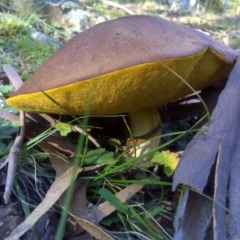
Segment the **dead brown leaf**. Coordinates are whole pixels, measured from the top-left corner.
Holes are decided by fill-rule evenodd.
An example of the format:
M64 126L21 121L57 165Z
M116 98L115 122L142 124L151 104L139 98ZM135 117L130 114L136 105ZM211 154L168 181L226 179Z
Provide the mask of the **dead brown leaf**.
M99 227L86 220L78 218L75 216L71 214L70 214L78 223L80 226L94 237L99 240L113 240L113 239L110 235L105 232Z
M77 168L79 169L73 171L73 167L71 162L65 162L59 157L53 155L52 154L50 158L53 166L57 173L56 178L54 182L47 193L44 199L30 215L26 218L24 222L19 225L9 236L6 240L16 240L21 236L34 225L39 218L51 208L54 203L58 200L63 193L69 186L70 185L73 178L72 174L73 174L74 171L76 173L74 177L74 180L77 176L82 170L81 168Z
M230 209L234 214L230 214L229 229L229 238L233 238L240 235L239 220L236 216L240 216L239 199L240 198L239 185L240 180L239 175L240 164L239 166L240 154L239 139L240 127L239 123L240 109L239 105L240 99L240 86L239 82L240 70L240 60L238 60L230 75L229 79L225 88L220 95L217 105L213 111L211 123L205 131L198 132L194 138L189 144L174 175L173 190L180 184L185 184L197 190L201 193L211 181L213 186L211 196L214 202L212 212L214 223L214 239L227 239L226 219L227 197L228 192L230 189ZM189 237L188 229L192 231L193 227L189 228L183 226L190 223L192 227L195 221L197 226L200 215L197 214L193 222L185 211L181 211L176 219L180 224L176 231L176 236L181 233L181 238L179 237L174 239L185 239ZM181 203L180 209L186 207L184 205L191 201L192 195L189 195L188 200ZM194 228L196 237L198 234L198 228ZM196 208L203 204L203 201L198 201L200 202ZM213 173L212 168L215 168L215 176ZM198 194L199 198L203 198L201 194Z
M97 220L97 222L99 222L105 217L109 215L117 209L108 202L106 200L105 202L93 208L93 211ZM128 186L116 194L114 195L122 202L124 202L129 199L135 194L141 190L144 186L145 185L137 184L133 184Z
M98 239L112 239L111 236L106 233L100 228L97 225L103 218L109 215L117 209L114 207L107 201L93 208L92 210L87 207L86 202L86 194L87 182L80 180L76 185L76 186L71 206L71 211L69 213L76 221L81 227L93 236ZM145 186L138 184L133 184L128 186L116 194L115 195L122 203L129 199L135 194L141 190ZM60 204L64 203L63 202L61 197ZM79 229L77 229L78 233L80 233Z
M3 65L3 69L7 75L13 85L16 90L17 90L22 86L23 82L19 75L13 67L9 65Z
M95 225L97 222L95 218L94 214L91 209L88 208L87 204L86 193L88 181L79 179L75 184L75 188L69 212L76 217L90 222ZM85 230L81 227L82 226L78 224L72 231L74 231L73 235L77 235L83 232ZM64 202L66 195L66 191L61 197L58 202L61 206L64 206Z

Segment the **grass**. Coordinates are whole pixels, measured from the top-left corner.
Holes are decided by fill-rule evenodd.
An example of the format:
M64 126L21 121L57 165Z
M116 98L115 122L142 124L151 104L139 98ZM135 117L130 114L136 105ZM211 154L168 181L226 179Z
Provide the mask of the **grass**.
M33 26L37 27L38 23L36 17L30 15L26 17L18 16L8 13L0 13L0 44L1 52L0 65L9 64L16 68L19 73L20 71L22 79L25 79L43 63L56 49L53 45L44 43L41 40L33 39L31 32Z
M146 194L141 193L123 205L127 207L126 212L118 211L102 221L103 226L111 230L114 226L120 229L124 229L124 232L133 231L130 235L141 234L149 237L149 239L168 239L162 231L160 226L154 226L157 231L158 235L156 235L156 231L151 228L152 222L155 216L160 216L163 214L172 218L173 211L166 210L163 201L167 199L164 195L164 189L171 187L171 182L163 181L158 176L150 172L146 169L137 168L133 167L133 162L139 160L135 158L127 162L123 156L115 156L111 153L111 157L106 159L102 152L106 153L109 156L108 150L95 150L93 157L90 150L82 160L83 167L87 167L92 164L94 166L98 164L107 163L103 170L97 174L93 171L89 171L85 174L81 175L81 178L90 180L88 187L88 201L96 205L102 197L100 190L107 189L114 194L124 187L134 183L147 185L147 188L155 187L154 194L157 197L153 199L151 204L146 200L142 202L137 199L146 196ZM47 163L47 154L42 153L32 148L42 137L46 137L49 133L47 132L26 143L21 160L18 165L18 171L24 173L28 172L32 174L32 178L21 174L18 174L15 184L15 189L24 210L25 215L28 215L32 208L32 205L37 205L36 197L32 198L41 188L41 192L37 198L41 199L44 195L43 189L47 190L49 185L53 180L53 175L48 176L48 172L53 173L50 166ZM96 157L98 151L101 157L97 157L97 161L91 162L91 158ZM44 188L39 186L39 181L46 183ZM79 146L86 146L81 140ZM141 180L145 176L150 180ZM171 229L169 222L168 231ZM64 230L63 226L58 229ZM62 232L58 234L61 236ZM151 222L148 224L145 222ZM38 182L35 181L37 178Z
M158 166L157 172L144 168L137 168L134 163L141 160L144 156L126 161L123 151L114 152L111 146L103 149L93 150L89 147L87 138L82 136L79 141L74 135L71 131L66 137L69 141L78 141L78 151L83 153L83 157L76 159L75 164L86 169L98 165L105 164L95 171L87 171L80 175L81 178L89 181L87 189L87 202L96 205L106 200L112 203L119 210L101 220L101 225L110 231L115 230L111 234L117 239L131 239L136 236L142 239L170 239L173 232L172 222L178 203L173 197L179 197L171 193L171 178L166 175L163 170L163 166ZM54 52L56 48L50 44L46 44L38 40L32 38L29 30L33 27L42 30L47 34L53 33L53 28L44 23L44 28L38 26L39 19L30 15L27 17L18 16L8 13L1 13L0 18L0 46L2 57L0 60L0 65L7 64L14 66L21 75L24 80ZM54 180L55 174L48 160L48 155L38 148L37 144L49 135L55 134L59 129L52 128L25 143L22 156L18 163L18 174L15 183L14 191L21 204L23 212L27 216L32 210L41 201L49 187ZM177 140L182 136L187 134L186 139L190 138L193 134L191 130L183 131L184 125L190 125L186 120L174 133L162 135L162 139L167 136L170 140L148 154L154 153L160 149L179 148ZM128 201L124 203L118 202L114 194L125 187L133 183L146 185L144 189ZM13 136L17 131L16 127L3 120L2 119L1 126L8 125L5 130L9 130L8 134L0 139L2 156L1 162L5 159L13 140ZM114 10L111 12L102 5L98 4L98 10L108 12L109 18L114 17L122 16L123 12ZM58 239L62 236L67 214L63 215L61 222L59 226ZM67 119L66 124L71 125L71 122ZM73 187L70 191L69 196L73 193ZM120 238L116 231L121 232ZM171 208L165 203L171 203ZM71 204L69 199L67 205ZM116 138L117 142L122 142ZM87 118L85 124L87 126ZM122 146L120 143L120 150Z

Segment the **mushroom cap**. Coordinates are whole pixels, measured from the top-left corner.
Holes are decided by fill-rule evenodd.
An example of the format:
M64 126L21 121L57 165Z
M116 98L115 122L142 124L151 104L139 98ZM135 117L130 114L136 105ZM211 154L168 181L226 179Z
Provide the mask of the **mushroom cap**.
M189 27L179 25L157 17L139 15L124 17L99 24L77 35L54 53L7 101L8 104L26 111L45 112L64 114L70 113L79 115L83 115L88 109L90 114L113 114L129 112L161 105L192 92L190 88L182 81L180 76L196 90L202 89L216 81L222 80L227 78L237 58L236 52L230 48L206 35Z

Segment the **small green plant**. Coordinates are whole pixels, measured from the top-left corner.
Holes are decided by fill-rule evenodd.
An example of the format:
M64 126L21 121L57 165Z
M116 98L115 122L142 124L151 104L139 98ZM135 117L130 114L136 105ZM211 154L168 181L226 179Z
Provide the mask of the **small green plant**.
M164 173L169 176L171 176L174 172L177 166L180 159L176 153L172 153L169 151L163 151L161 152L156 152L151 162L156 164L163 165L164 167Z

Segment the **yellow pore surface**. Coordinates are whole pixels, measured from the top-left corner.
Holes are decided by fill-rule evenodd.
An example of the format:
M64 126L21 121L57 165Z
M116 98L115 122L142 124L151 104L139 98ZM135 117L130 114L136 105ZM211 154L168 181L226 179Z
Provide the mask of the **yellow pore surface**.
M119 70L90 79L85 80L74 83L42 92L23 94L12 97L7 100L7 104L26 111L33 112L46 112L53 113L83 115L87 113L96 115L124 113L152 107L155 107L184 96L192 91L176 73L186 81L196 90L201 89L216 81L227 78L233 66L225 60L222 56L208 47L206 50L194 55L180 58L151 62Z

